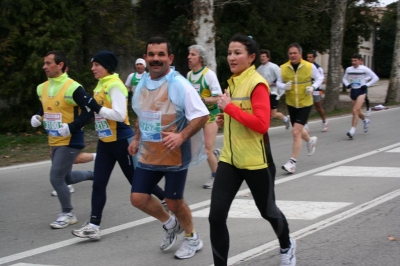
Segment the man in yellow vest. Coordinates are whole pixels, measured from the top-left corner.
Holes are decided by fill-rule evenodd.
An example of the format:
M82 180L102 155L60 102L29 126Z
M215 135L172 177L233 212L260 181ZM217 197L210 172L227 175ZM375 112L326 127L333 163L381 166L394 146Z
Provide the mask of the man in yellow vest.
M277 82L278 88L286 91L286 102L292 126L293 142L292 155L288 162L281 168L289 173L295 173L297 158L302 147L302 140L304 140L307 144L308 155L311 156L315 151L317 140L316 136L310 137L304 126L307 122L313 103L313 92L318 88L319 88L324 78L319 72L315 66L309 62L302 59L302 49L300 45L296 43L292 43L288 48L289 61L286 63L280 66L281 72Z
M37 86L37 93L42 104L38 113L31 118L31 126L36 127L43 125L48 134L48 139L51 150L51 159L52 163L50 173L50 180L52 185L56 192L61 205L61 212L56 220L49 225L56 229L64 228L69 225L77 223L77 218L72 212L73 208L71 204L71 196L68 185L78 183L82 181L93 179L93 172L89 171L71 171L73 163L84 147L84 136L83 127L89 119L93 116L93 112L89 112L85 107L91 97L88 95L80 84L68 77L65 72L67 65L67 59L63 52L54 50L47 53L44 58L44 64L43 69L49 80Z

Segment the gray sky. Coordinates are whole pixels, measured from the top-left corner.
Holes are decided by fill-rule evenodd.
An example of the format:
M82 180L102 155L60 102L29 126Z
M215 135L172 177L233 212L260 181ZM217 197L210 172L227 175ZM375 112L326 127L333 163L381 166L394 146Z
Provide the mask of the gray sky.
M380 1L382 6L385 6L392 3L398 1L396 0L378 0Z

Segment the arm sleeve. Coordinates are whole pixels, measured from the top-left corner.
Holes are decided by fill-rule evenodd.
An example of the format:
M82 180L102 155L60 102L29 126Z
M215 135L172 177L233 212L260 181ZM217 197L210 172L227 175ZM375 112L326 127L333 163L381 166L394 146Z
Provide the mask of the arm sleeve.
M265 134L268 130L270 125L270 99L268 89L266 85L261 83L256 86L251 96L251 102L253 110L253 114L248 113L242 110L237 106L232 103L228 104L224 110L224 112L245 126L256 132L261 134Z
M208 70L205 76L205 77L208 84L211 92L211 96L217 96L221 94L222 94L222 92L220 84L216 75L212 70Z
M368 72L367 70L367 76L370 77L371 77L371 79L366 85L369 87L375 83L380 79L378 77L371 69L367 68Z
M342 79L343 84L347 87L349 85L348 76L348 70L346 69Z
M192 85L188 82L182 82L182 86L184 87L185 95L184 101L185 115L186 119L190 121L196 118L204 116L209 115L209 111L205 105L202 101L199 95L196 90L193 89ZM170 95L171 98L174 95ZM171 101L175 102L174 100Z
M111 96L112 107L111 109L106 107L102 107L100 110L99 115L107 119L113 120L115 121L122 122L124 121L127 114L127 103L126 98L124 94L119 88L113 87L114 88L110 88L109 92L110 98Z
M91 98L81 86L80 86L74 91L73 96L73 100L77 103L81 110L81 113L77 116L73 122L69 124L69 128L71 133L81 130L84 126L93 116L93 111L88 112L85 106L89 105L87 103L90 98Z
M282 79L281 71L281 67L280 70L278 74L278 78L277 79L276 84L278 88L279 89L284 90L285 84Z
M324 77L318 70L314 64L312 64L312 79L314 79L312 86L316 89L320 87L324 79Z

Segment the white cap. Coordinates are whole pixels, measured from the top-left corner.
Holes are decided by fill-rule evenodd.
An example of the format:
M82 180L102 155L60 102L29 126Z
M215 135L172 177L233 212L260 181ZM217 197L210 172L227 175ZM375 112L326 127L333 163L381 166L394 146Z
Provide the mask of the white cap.
M146 63L144 59L140 58L138 58L135 63L135 65L139 63L143 64L144 66L145 67L146 67Z

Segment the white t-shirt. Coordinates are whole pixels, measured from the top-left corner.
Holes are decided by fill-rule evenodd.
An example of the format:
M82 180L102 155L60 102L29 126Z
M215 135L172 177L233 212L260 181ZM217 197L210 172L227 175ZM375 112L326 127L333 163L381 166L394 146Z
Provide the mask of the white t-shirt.
M271 90L271 92L277 92L276 81L278 78L280 74L280 67L277 65L271 62L266 63L268 64L264 64L260 65L257 69L257 72L266 79Z

